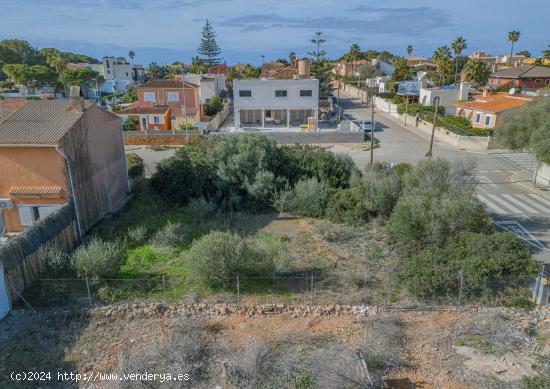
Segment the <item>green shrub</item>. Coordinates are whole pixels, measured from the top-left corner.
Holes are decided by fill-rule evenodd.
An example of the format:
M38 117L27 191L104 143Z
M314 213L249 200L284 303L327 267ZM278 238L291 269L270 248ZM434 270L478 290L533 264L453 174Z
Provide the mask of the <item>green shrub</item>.
M325 216L330 220L337 223L345 223L351 225L357 225L368 221L368 211L364 206L363 200L361 196L361 192L352 187L347 189L340 189L333 191L327 203L327 206L325 210Z
M192 198L210 194L212 191L212 179L210 169L205 160L200 156L201 146L190 145L179 149L174 156L163 160L157 165L155 173L152 178L152 185L154 189L166 199L175 204L183 204Z
M254 242L259 252L263 257L263 261L273 267L273 271L278 272L287 272L291 268L292 258L287 244L285 239L279 236L266 233L257 234L255 241Z
M222 98L218 96L213 96L205 105L205 111L206 115L211 116L213 116L223 109L224 104Z
M349 181L352 175L357 169L352 159L348 156L340 156L318 146L306 145L294 145L292 146L283 146L278 150L280 163L279 165L278 174L286 179L292 185L303 179L314 177L319 181L327 182L331 188L345 188L349 186Z
M140 244L146 241L148 233L147 228L144 226L138 226L128 230L128 237L132 242L136 244Z
M185 232L182 223L169 221L160 229L156 232L151 241L154 245L161 246L165 246L174 247L180 244L185 238Z
M282 186L282 181L271 172L269 171L264 170L257 172L256 176L252 182L245 185L248 195L252 202L251 207L260 210L265 209L272 206L274 200L277 192L277 189Z
M191 200L187 205L186 208L187 213L189 214L194 222L200 221L204 221L210 216L216 213L217 207L215 203L208 201L203 197L199 197Z
M396 172L391 168L389 164L383 163L376 163L367 167L362 177L355 180L354 185L359 186L364 206L372 216L377 216L388 217L391 213L401 193L401 186Z
M404 177L415 167L412 164L404 162L395 165L393 168L398 177L400 182L403 182Z
M125 120L122 125L122 129L125 131L134 131L137 129L138 121L132 118L129 118Z
M123 256L122 247L118 242L106 241L93 237L87 244L79 246L74 253L73 258L73 263L75 268L80 276L86 276L94 278L105 278L116 274L119 270L122 263Z
M63 275L71 270L71 256L67 252L56 247L45 247L41 246L38 252L39 261L45 265L46 269L50 275L55 276Z
M187 267L190 277L195 281L201 284L212 287L225 287L235 284L237 274L245 275L253 272L257 270L260 274L273 269L265 269L264 264L261 259L245 240L239 236L230 232L213 231L197 240L193 244L187 255Z
M140 177L144 174L144 162L142 158L138 154L131 152L126 154L128 174L131 178Z
M462 287L462 294L463 298L486 296L494 297L505 292L510 288L521 288L525 279L536 274L537 267L528 250L520 239L509 233L497 232L491 234L475 233L462 233L447 242L445 246L430 246L406 259L402 265L401 274L403 280L409 291L414 295L421 298L433 298L446 295L450 292L457 294L461 284L460 274L463 278Z
M324 213L325 209L330 193L329 186L325 182L319 181L315 178L309 178L297 182L289 196L287 197L285 205L285 210L299 215L314 217L321 217Z

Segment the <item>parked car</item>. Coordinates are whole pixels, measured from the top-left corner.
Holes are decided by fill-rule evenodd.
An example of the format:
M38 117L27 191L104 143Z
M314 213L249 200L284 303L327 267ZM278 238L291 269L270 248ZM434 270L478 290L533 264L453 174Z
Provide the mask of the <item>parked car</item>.
M371 121L369 120L363 120L359 121L359 123L360 126L363 131L372 131L372 127L373 125Z

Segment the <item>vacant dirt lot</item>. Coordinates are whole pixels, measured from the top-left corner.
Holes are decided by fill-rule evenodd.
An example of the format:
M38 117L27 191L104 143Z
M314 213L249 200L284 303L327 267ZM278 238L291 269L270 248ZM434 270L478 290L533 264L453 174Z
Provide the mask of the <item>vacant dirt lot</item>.
M117 308L104 308L88 311L48 310L36 312L16 311L0 324L0 387L35 387L34 383L14 384L9 377L12 371L37 371L95 373L179 372L190 375L190 381L162 383L157 381L50 382L48 387L117 388L212 388L218 385L223 388L353 388L362 387L368 379L357 354L359 349L367 364L370 378L378 388L384 381L407 388L523 388L526 383L521 377L543 378L542 373L549 368L550 348L550 332L543 324L543 312L532 313L504 308L486 308L474 310L430 311L373 310L367 315L347 315L327 317L295 317L285 314L259 314L249 317L238 314L216 315L168 315L162 309L146 315L140 310L124 305ZM122 315L105 315L108 310L124 310Z

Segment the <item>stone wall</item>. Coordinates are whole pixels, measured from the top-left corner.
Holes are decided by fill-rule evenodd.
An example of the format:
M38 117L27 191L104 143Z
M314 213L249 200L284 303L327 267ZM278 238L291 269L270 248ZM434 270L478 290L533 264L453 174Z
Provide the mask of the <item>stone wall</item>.
M246 133L254 133L275 139L278 144L319 144L342 143L360 143L365 141L365 134L362 132L242 132L238 133L223 134L224 136L241 134Z

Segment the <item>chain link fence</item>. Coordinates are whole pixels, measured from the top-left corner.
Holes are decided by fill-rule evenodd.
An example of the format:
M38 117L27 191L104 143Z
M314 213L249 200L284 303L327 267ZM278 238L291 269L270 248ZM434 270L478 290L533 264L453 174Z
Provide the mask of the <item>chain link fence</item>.
M354 285L343 285L322 274L311 272L263 277L237 275L226 282L225 287L217 289L191 289L178 279L162 276L143 278L110 279L66 278L61 279L45 278L36 280L32 286L19 295L19 303L32 307L43 307L67 305L90 307L121 302L144 300L171 302L182 301L190 303L197 302L239 304L248 305L271 304L313 305L336 304L392 306L403 308L434 307L478 305L501 305L528 306L534 303L538 305L548 305L550 270L549 266L542 266L536 278L526 279L499 277L488 277L482 280L466 280L461 273L449 278L451 281L434 289L432 295L422 295L403 286L396 281L373 285L366 279Z

